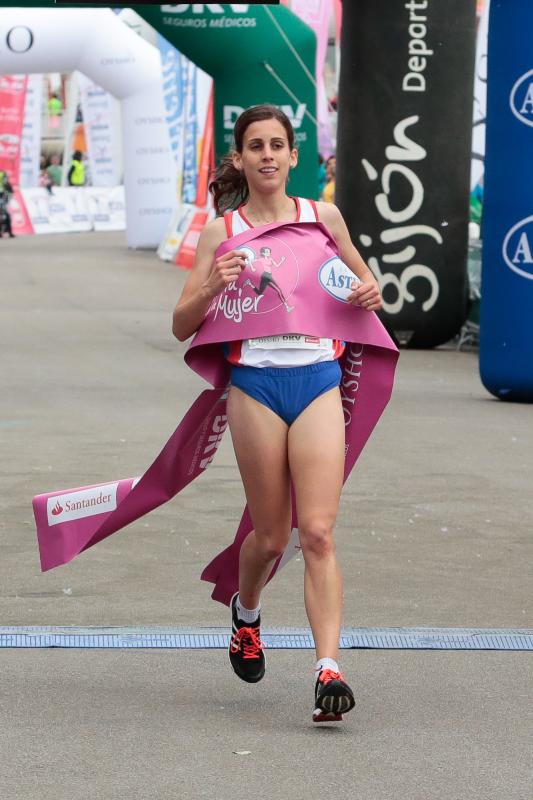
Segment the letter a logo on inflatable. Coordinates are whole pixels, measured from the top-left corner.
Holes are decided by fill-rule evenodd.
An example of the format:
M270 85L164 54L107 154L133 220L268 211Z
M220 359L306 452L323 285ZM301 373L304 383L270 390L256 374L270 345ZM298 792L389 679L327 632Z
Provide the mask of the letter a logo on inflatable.
M533 127L533 70L530 70L519 78L514 85L510 97L510 106L513 113L520 121L529 126Z
M514 225L505 238L503 245L503 256L506 263L514 272L533 281L533 215Z

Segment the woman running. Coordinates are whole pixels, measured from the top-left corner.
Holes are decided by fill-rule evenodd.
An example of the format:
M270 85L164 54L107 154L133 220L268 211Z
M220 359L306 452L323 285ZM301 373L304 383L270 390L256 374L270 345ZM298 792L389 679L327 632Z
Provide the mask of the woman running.
M304 591L306 610L317 650L314 721L337 720L354 707L354 695L339 669L338 656L343 598L341 572L335 554L333 533L343 481L345 435L339 384L341 373L338 360L343 350L343 341L318 339L310 329L299 337L275 336L263 338L258 348L251 339L225 346L225 355L231 365L231 386L228 399L228 421L254 530L246 537L240 552L238 591L231 600L232 628L229 656L232 667L241 680L253 683L263 679L265 660L260 638L260 596L274 565L284 551L291 533L291 481L295 492L300 544L305 564ZM287 116L274 106L262 105L247 109L237 120L234 131L235 150L220 163L210 187L219 217L206 226L199 239L195 263L173 315L173 334L182 342L198 330L214 298L227 288L250 262L248 253L234 249L215 259L216 248L226 239L253 228L276 222L323 222L337 243L341 259L354 272L354 283L347 302L373 312L382 307L379 285L352 243L345 223L336 205L288 196L286 189L289 173L298 162L293 129ZM258 288L263 291L274 281L271 277ZM298 338L305 339L306 346L298 347Z
M269 286L277 293L285 308L289 312L294 309L287 302L281 289L272 276L272 268L278 268L285 262L285 256L281 257L277 264L271 256L272 252L270 247L262 247L260 250L260 258L250 262L250 267L253 272L257 271L256 265L264 267L261 275L259 288L255 286L250 279L244 280L243 287L249 285L256 294L260 297L264 294L266 288Z

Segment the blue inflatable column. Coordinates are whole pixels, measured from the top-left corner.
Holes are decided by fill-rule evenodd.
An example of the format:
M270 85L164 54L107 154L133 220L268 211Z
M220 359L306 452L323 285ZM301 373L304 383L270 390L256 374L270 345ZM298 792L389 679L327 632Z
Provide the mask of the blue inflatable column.
M489 22L487 117L487 133L485 167L485 196L483 218L483 256L480 322L480 371L482 382L489 392L502 399L533 402L533 0L492 0Z

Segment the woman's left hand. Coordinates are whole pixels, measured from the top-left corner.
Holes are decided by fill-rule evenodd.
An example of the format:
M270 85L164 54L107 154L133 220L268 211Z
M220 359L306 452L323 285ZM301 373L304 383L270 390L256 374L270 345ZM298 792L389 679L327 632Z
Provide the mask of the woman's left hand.
M347 301L354 306L359 306L363 308L367 311L376 311L382 308L382 302L381 293L377 281L373 280L366 280L360 283L354 282L352 285L353 292L347 297Z

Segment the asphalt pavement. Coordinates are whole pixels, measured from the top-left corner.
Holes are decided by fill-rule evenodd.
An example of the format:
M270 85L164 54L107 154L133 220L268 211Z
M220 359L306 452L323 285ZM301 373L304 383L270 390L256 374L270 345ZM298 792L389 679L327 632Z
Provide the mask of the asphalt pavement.
M342 651L340 665L356 691L358 705L339 727L312 728L313 658L311 651L269 651L265 681L255 687L242 684L231 672L222 650L0 650L0 782L2 800L193 799L241 800L259 795L278 800L389 800L529 800L533 793L531 780L533 668L530 652ZM186 347L172 338L170 317L186 275L149 252L128 251L123 233L35 236L0 242L0 443L1 625L6 626L229 626L227 608L210 600L210 586L198 580L202 567L232 539L245 502L228 434L212 466L175 499L56 570L41 574L30 500L35 494L139 475L150 464L204 384L181 360ZM431 351L402 351L393 398L344 490L335 538L345 578L345 625L351 627L412 626L429 627L532 628L533 412L531 405L504 403L489 396L480 383L475 352L457 352L450 345ZM307 626L302 597L302 562L294 558L263 593L263 621L270 628Z

